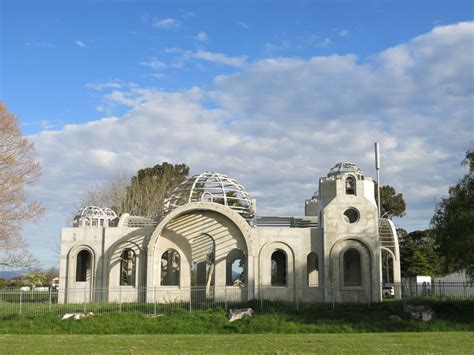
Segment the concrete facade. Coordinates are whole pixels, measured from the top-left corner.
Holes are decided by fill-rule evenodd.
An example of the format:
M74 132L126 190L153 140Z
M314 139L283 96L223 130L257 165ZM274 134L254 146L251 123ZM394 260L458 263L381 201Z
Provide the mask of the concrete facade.
M381 238L380 221L374 195L374 182L352 164L340 163L327 176L320 179L318 194L305 202L305 217L274 217L275 223L269 223L272 217L249 217L232 208L216 202L192 201L175 207L158 220L124 214L117 220L100 220L93 223L78 223L76 227L63 228L61 235L60 302L71 303L94 302L153 302L162 303L187 302L200 292L200 297L238 301L261 299L309 302L381 302L382 267L381 260L382 249L388 251L392 257L394 282L399 282L400 268L397 236L392 222L383 224L387 229Z

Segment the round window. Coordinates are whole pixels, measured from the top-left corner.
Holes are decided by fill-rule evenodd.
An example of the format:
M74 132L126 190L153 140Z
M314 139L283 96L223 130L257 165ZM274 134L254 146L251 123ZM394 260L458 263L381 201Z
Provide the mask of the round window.
M348 208L348 209L344 211L344 220L348 223L354 223L358 221L360 216L358 210L354 208Z

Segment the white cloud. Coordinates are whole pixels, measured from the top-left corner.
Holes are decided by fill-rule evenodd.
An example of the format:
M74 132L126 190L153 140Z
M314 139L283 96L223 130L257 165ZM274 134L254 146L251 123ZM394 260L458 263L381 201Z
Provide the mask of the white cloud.
M250 28L249 27L249 26L246 22L242 21L238 22L238 25L243 28L246 29Z
M155 79L161 79L165 77L166 77L166 75L158 73L150 73L152 74L148 74L146 75Z
M185 51L181 48L177 47L172 47L168 48L165 48L164 51L165 53L172 54L180 54L184 52Z
M196 16L196 14L192 12L187 12L183 14L180 16L184 19L189 19L195 16Z
M140 62L141 65L153 68L154 69L162 69L166 67L166 64L163 62L155 58L147 62Z
M472 22L440 27L365 60L354 55L313 57L309 59L276 58L247 63L245 59L207 52L191 52L192 57L240 67L240 72L220 76L206 89L198 88L177 92L166 92L130 85L114 88L104 98L106 103L128 105L128 111L118 117L108 117L84 124L68 125L57 131L47 131L33 136L43 167L43 178L33 191L32 197L44 201L58 228L65 221L57 216L66 216L83 190L121 171L133 171L165 161L187 163L194 174L209 169L227 174L239 180L258 201L258 214L298 215L303 213L305 199L317 189L318 181L338 161L354 161L370 176L374 176L373 142L380 141L382 156L381 184L390 184L404 194L408 204L407 216L397 224L411 229L426 228L433 213L435 195L440 198L465 173L459 164L472 139L472 105L474 86L472 55L474 31ZM27 234L47 240L54 231L41 226Z
M87 88L95 90L100 91L107 89L119 89L125 86L124 82L120 80L112 80L112 81L96 83L90 83L86 84Z
M338 34L340 37L344 37L348 36L350 32L347 30L340 30L338 33Z
M86 45L83 41L79 40L77 40L73 43L78 47L81 48L85 48L86 46Z
M266 52L273 53L273 52L287 50L291 48L291 41L287 40L284 40L277 44L270 42L266 42L264 45L264 49Z
M153 27L167 29L176 28L180 26L181 24L182 23L178 20L173 18L165 18L163 19L153 19L152 24Z
M330 38L328 37L322 37L318 35L314 34L315 35L311 35L307 40L308 44L311 46L317 47L324 48L328 47L332 42Z
M206 32L200 31L202 32L197 33L195 37L194 38L199 41L204 42L208 40L208 36Z
M206 51L197 51L192 53L192 57L203 60L209 61L214 63L223 64L228 66L237 67L242 67L246 62L246 56L231 57L221 53L217 53Z

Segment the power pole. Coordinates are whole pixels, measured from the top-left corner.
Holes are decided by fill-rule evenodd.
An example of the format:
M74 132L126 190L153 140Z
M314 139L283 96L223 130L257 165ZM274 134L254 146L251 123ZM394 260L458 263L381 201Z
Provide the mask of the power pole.
M381 213L381 203L380 190L381 186L380 181L380 162L379 143L375 141L375 163L377 178L377 198L378 214L380 219Z

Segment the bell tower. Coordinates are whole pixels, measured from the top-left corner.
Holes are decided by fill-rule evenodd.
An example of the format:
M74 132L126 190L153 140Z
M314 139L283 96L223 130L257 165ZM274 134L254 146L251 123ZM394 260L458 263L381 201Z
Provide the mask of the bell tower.
M326 285L332 285L326 288L326 299L341 302L379 301L380 293L372 285L381 283L380 260L380 245L378 235L378 212L374 194L374 183L371 177L366 177L362 171L357 165L347 162L343 162L335 165L325 177L320 178L318 208L319 224L322 229L323 241L325 253L325 270L330 270L330 273L325 273Z

